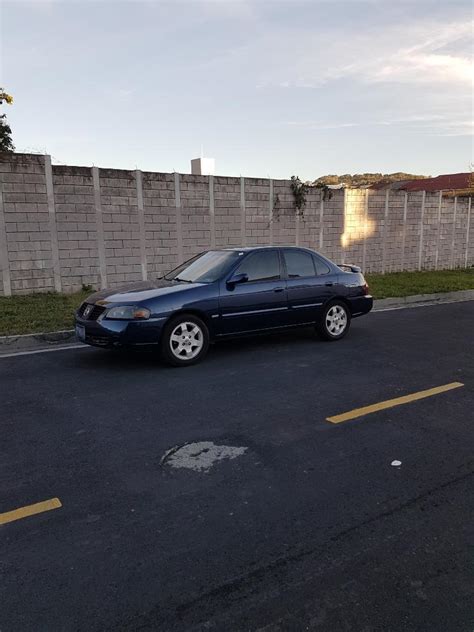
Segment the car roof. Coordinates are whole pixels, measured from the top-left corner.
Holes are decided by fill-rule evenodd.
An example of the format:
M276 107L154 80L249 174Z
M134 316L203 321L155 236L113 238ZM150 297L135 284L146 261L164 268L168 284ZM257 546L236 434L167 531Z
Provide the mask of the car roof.
M264 246L256 246L248 247L250 246L240 247L233 247L217 249L216 250L234 251L245 252L255 251L269 249L281 248L288 249L307 250L307 248L297 246L287 245L268 245Z

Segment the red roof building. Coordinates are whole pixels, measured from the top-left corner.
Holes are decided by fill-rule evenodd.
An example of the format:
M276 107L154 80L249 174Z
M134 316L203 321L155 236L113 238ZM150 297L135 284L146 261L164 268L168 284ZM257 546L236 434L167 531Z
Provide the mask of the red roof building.
M411 192L426 190L431 192L438 191L464 190L473 186L473 174L468 173L446 174L429 178L388 182L377 182L369 188L378 189L382 189L401 190Z
M467 189L470 185L471 177L471 173L467 172L468 173L463 173L440 175L436 177L419 180L414 180L406 182L402 189L408 191L446 191L456 189Z

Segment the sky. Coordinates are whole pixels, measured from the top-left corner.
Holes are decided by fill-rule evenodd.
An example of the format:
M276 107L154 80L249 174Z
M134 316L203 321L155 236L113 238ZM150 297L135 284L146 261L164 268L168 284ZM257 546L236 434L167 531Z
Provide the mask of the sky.
M1 107L7 113L17 151L49 153L56 164L95 165L102 167L190 173L190 160L201 154L216 159L216 174L285 178L295 175L306 181L325 174L402 171L428 175L468 171L473 158L473 3L469 0L356 1L242 0L127 0L0 0L0 83L14 98L14 105Z

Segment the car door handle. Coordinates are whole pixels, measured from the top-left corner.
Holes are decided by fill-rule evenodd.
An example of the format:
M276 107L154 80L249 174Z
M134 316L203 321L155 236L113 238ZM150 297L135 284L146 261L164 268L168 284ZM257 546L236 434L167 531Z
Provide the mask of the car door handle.
M334 285L333 282L327 282L326 281L325 286L332 286Z
M284 288L282 287L277 287L279 288L275 288L274 291L275 292L283 292L284 290Z

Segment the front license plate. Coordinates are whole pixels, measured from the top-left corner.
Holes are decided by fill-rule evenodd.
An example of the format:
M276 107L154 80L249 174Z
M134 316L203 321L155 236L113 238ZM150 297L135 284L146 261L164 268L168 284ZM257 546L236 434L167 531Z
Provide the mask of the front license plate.
M77 336L79 340L84 341L85 339L85 327L81 325L76 325L76 336Z

